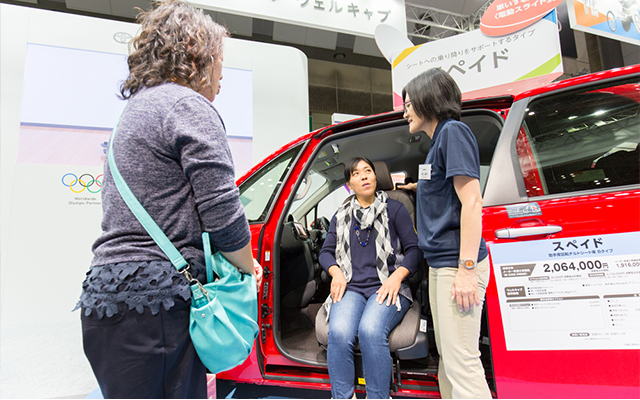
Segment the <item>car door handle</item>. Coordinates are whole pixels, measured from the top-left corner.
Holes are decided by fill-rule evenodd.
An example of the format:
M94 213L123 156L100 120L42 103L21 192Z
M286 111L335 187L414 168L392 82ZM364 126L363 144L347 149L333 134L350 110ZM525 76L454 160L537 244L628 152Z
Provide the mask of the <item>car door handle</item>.
M508 239L521 237L525 236L546 235L554 234L562 231L562 226L548 225L546 226L527 227L519 228L508 228L496 230L495 233L496 238L501 239Z

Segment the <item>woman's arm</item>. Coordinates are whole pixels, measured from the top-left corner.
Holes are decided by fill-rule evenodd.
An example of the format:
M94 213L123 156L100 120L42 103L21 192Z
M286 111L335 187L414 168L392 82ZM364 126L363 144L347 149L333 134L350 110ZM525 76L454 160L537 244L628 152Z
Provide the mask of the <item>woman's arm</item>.
M331 291L330 293L334 303L339 302L342 298L347 287L347 283L344 275L338 265L333 265L329 267L328 272L332 278L331 287Z
M245 273L254 275L256 279L258 288L260 287L262 280L262 268L254 258L253 258L251 250L251 244L250 242L239 250L231 252L221 252L229 262Z
M400 184L396 187L399 189L410 190L416 192L417 190L417 182L413 182L411 183L404 184Z
M413 275L417 270L423 266L424 256L418 245L418 237L410 215L408 211L404 205L400 205L395 215L390 221L390 224L393 224L396 233L400 241L405 256L403 262L403 266Z
M259 288L262 278L262 267L253 259L250 242L251 235L235 182L234 167L222 122L213 108L199 97L189 97L176 104L167 117L165 124L170 127L168 134L173 142L176 153L179 157L181 167L192 188L197 210L205 230L209 232L211 241L232 264L244 272L255 275Z
M329 230L326 235L324 243L319 255L319 263L332 278L331 285L331 291L330 293L334 303L340 301L342 298L346 289L347 283L343 273L337 263L335 255L337 239L336 227L337 221L336 217L334 216L331 221Z
M335 253L337 240L336 227L337 221L335 215L331 220L329 229L327 233L322 247L319 253L318 258L319 262L323 269L329 273L330 267L337 264Z
M466 176L454 176L453 181L455 190L462 205L460 227L460 259L471 259L477 262L478 250L480 246L482 231L482 211L483 203L478 179ZM459 267L452 289L452 298L457 300L459 310L469 311L474 305L480 306L480 299L478 295L478 289L477 278L475 269L470 270L464 267Z
M410 271L406 268L402 266L400 266L391 274L378 290L376 300L379 304L383 304L386 298L387 302L386 306L389 306L396 303L398 294L403 280L410 275Z
M403 266L398 267L387 279L382 286L376 293L378 294L376 300L380 305L387 299L387 306L396 303L398 293L403 280L417 271L422 265L423 255L418 246L418 239L410 216L404 205L401 205L395 215L390 216L390 223L395 227L395 231L399 238L405 252L405 256L403 262Z

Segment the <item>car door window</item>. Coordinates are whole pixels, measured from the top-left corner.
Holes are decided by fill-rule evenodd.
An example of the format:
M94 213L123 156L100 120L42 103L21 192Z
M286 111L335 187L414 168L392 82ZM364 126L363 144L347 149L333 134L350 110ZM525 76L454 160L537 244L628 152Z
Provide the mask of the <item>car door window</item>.
M640 184L639 164L640 120L640 85L637 78L612 85L601 86L533 100L527 109L518 141L518 152L528 196L532 197Z
M480 184L482 193L485 187L495 149L502 127L502 121L500 117L493 113L486 110L479 109L479 110L464 111L462 115L461 121L467 125L475 135L479 150L480 162Z
M329 190L330 181L323 175L312 169L307 174L302 181L297 191L289 213L293 217L295 221L302 221L306 218L308 213L315 208L317 203L324 197Z
M278 191L284 180L302 146L296 146L272 161L244 182L239 187L241 204L244 206L246 217L250 223L257 222L261 222L265 220Z

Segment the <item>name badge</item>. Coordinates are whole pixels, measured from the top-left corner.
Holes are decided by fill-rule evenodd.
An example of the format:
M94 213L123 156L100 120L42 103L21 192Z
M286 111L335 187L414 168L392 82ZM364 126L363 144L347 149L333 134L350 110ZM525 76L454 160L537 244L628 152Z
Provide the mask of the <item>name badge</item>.
M421 164L419 167L419 179L422 180L430 180L431 178L431 169L432 165L430 164Z

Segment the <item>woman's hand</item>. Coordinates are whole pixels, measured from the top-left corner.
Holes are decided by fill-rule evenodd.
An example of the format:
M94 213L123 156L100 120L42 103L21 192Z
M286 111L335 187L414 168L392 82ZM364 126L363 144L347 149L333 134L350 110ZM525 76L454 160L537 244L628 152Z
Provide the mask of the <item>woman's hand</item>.
M398 184L397 187L399 189L410 190L416 192L417 190L417 183L415 182L411 183L405 184Z
M337 265L334 265L329 268L328 273L332 276L331 289L331 293L330 293L334 303L339 302L342 298L346 289L347 283L344 275L341 270Z
M396 304L397 298L402 282L410 273L410 271L404 267L401 266L392 273L382 285L380 289L376 293L378 294L376 300L381 306L387 298L387 306L390 306L392 304Z
M262 283L263 273L263 269L256 259L253 259L253 267L254 269L253 274L256 279L257 285L257 290L259 291Z
M482 210L483 204L479 181L478 179L466 176L454 176L453 181L456 193L462 205L460 220L460 248L459 257L463 259L476 258L481 241L482 229ZM463 266L459 266L452 289L452 299L456 299L460 312L467 312L475 305L480 306L480 299L478 293L478 284L477 280L476 269L469 270Z
M478 285L476 271L475 269L470 270L463 267L459 267L452 288L452 300L456 300L460 312L468 312L475 305L480 307L480 299L478 293Z

